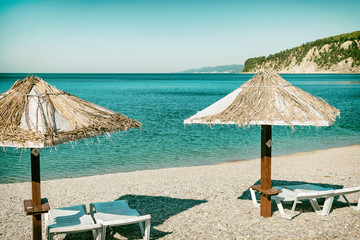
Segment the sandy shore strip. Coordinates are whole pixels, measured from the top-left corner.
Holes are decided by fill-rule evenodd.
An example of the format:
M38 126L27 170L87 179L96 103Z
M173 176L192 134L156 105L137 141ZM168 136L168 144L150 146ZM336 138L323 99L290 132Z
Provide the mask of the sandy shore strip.
M312 209L308 201L298 204L296 210L299 215L290 221L282 218L275 204L272 205L272 217L267 219L259 217L259 209L253 208L250 198L249 186L259 182L260 174L260 159L213 165L141 171L102 175L70 179L42 181L42 197L48 198L52 208L95 202L127 199L131 207L135 208L142 214L152 214L151 239L336 239L360 239L360 212L347 206L342 198L335 200L330 214L325 217L317 215ZM272 172L273 186L297 182L326 184L338 188L360 186L360 145L351 146L273 157L272 162ZM0 239L32 239L32 218L24 215L23 200L31 198L31 183L0 184ZM132 225L108 229L107 239L142 239L138 225ZM54 239L92 239L91 232L74 234L58 235ZM357 203L360 197L360 193L347 195L350 202ZM291 205L284 205L289 209Z

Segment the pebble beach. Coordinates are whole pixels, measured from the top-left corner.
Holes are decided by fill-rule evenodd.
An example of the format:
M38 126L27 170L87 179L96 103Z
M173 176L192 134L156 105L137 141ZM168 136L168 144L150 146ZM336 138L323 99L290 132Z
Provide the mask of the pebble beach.
M335 199L330 214L324 217L316 214L308 201L301 202L296 209L296 216L291 220L282 219L275 203L272 203L272 218L261 218L259 209L253 207L248 186L259 184L260 172L260 159L229 162L213 165L138 171L134 172L99 175L79 178L42 181L42 197L48 198L51 208L63 207L85 203L88 207L89 203L127 199L131 208L136 208L141 215L152 214L150 239L360 239L360 212L347 205L343 198ZM356 187L360 185L360 145L350 146L272 157L272 172L273 186L278 186L297 183L311 183L336 188ZM31 182L0 184L0 239L32 239L32 219L24 213L23 200L31 198ZM138 225L109 228L106 239L142 239ZM92 239L92 233L57 234L54 239ZM355 206L360 198L360 192L347 195L350 202ZM291 207L291 203L283 205L288 212ZM46 231L43 226L43 237Z

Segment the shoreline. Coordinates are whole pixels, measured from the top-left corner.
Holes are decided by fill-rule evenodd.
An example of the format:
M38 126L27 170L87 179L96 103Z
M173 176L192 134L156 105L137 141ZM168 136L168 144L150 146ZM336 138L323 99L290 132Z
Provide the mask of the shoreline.
M360 145L358 144L351 144L353 145L349 145L337 147L333 147L321 149L318 149L309 151L305 151L287 154L281 155L272 155L272 159L276 158L289 157L293 157L297 155L308 154L317 153L321 151L325 151L333 149L340 149L350 147L359 147L359 155L360 153ZM245 161L251 161L260 160L260 156L256 158L247 159L241 160L237 160L225 161L220 163L210 164L211 165L219 165L226 164L237 163ZM260 149L259 151L259 156L260 154ZM203 166L201 165L196 165L199 166Z
M169 167L157 168L151 169L153 168L130 171L124 171L108 173L101 173L93 175L86 175L73 177L69 177L50 179L41 180L41 182L68 179L83 178L95 176L102 176L110 174L131 173L135 172L148 171L155 171L165 169L172 169L183 168L194 167L209 166L226 164L237 163L247 161L251 161L260 160L260 157L258 157L256 158L245 159L239 160L231 160L215 163L201 164L185 166L173 167ZM360 146L360 145L356 144L351 144L353 145L346 145L344 146L327 148L300 152L293 153L281 155L272 155L272 158L281 157L285 157L303 153L309 153L326 150L339 148L356 146ZM32 182L29 180L27 181L5 182L1 183L0 181L0 185L5 184L27 183L28 183ZM259 150L259 156L260 156L260 148Z
M112 201L120 199L127 199L131 207L137 209L141 215L150 213L152 217L150 236L155 239L287 239L292 236L302 239L330 239L336 237L340 239L360 239L360 212L348 207L344 200L340 198L334 201L332 210L327 217L316 215L308 201L297 204L296 213L301 213L290 221L282 218L274 202L272 206L272 217L267 219L259 217L259 209L253 208L249 193L249 186L258 183L260 176L260 158L254 159L208 165L181 167L108 174L74 178L42 181L42 197L48 198L51 208L85 204L88 208L90 202ZM279 185L293 182L326 184L335 187L354 187L360 185L360 145L348 146L272 157L272 174L273 184ZM24 215L23 200L31 198L31 182L18 183L0 184L0 239L30 239L32 231L31 217ZM137 225L126 227L114 228L113 239L141 239L140 232ZM59 235L53 239L90 239L91 233ZM357 203L360 197L360 193L346 195L351 203ZM285 204L287 212L292 205Z

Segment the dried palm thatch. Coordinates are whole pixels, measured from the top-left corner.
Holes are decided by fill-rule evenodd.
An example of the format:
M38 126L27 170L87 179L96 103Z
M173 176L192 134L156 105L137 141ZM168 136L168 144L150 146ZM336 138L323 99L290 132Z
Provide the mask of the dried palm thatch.
M29 76L21 81L19 80L6 92L0 94L0 146L21 147L32 147L41 148L100 135L132 128L141 128L141 123L113 111L86 101L75 96L60 90L50 85L38 77Z
M318 126L328 126L335 121L337 116L340 116L340 111L327 103L322 99L317 98L284 80L277 72L270 70L260 71L258 74L234 91L218 101L184 121L185 124L199 123L200 124L236 124L243 127L251 125L290 125L291 127L295 125Z

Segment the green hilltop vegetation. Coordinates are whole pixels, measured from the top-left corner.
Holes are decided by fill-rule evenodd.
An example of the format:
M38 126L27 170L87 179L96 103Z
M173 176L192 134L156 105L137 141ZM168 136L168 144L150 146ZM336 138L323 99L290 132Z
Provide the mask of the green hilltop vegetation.
M343 72L360 72L360 31L355 31L357 32L348 33L330 37L306 43L300 46L267 56L251 58L246 60L243 72L255 72L262 68L272 68L280 72Z
M240 73L243 71L244 67L244 65L240 65L234 64L232 65L227 65L211 67L206 67L195 69L191 69L181 72L182 73Z

